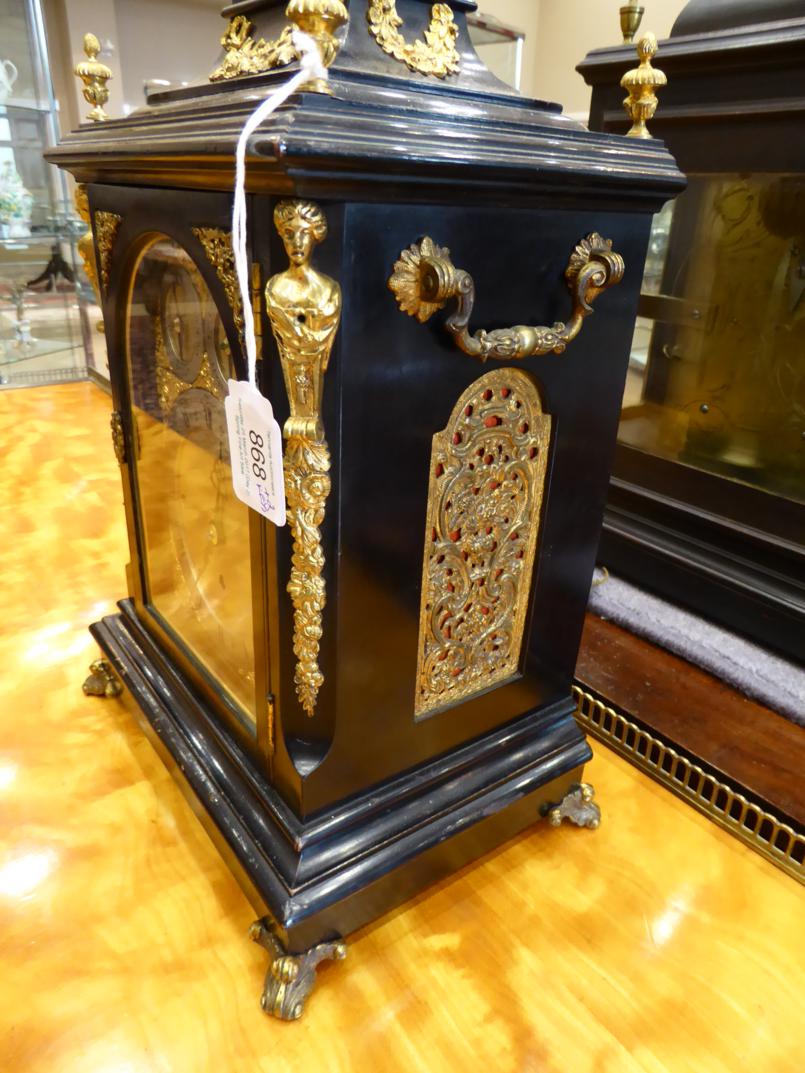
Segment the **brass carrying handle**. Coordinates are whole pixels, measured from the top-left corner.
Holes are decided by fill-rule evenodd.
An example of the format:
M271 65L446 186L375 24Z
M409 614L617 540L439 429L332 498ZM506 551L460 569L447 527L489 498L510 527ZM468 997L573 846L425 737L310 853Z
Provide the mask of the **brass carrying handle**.
M387 283L402 310L423 323L453 298L458 306L445 322L445 328L454 338L457 346L468 355L485 362L490 357L502 360L511 360L553 353L560 354L578 334L585 318L592 312L592 304L601 292L621 281L625 268L623 258L612 250L612 242L594 233L580 241L571 254L564 275L572 300L572 314L566 323L559 322L550 327L517 326L490 331L480 329L471 334L469 327L475 300L475 285L471 274L453 265L448 249L439 247L428 236L402 252Z

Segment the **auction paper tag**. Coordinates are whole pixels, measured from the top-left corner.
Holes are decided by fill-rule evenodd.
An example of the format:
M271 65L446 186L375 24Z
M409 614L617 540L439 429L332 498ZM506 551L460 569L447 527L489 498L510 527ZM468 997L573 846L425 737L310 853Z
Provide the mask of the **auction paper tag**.
M279 527L286 523L286 513L282 453L282 435L269 401L247 382L228 380L229 393L225 401L225 409L233 485L236 497Z

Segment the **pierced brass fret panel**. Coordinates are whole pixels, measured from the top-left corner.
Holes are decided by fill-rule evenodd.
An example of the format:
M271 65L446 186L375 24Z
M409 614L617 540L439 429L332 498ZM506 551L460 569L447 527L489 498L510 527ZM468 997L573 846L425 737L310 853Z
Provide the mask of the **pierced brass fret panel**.
M551 417L543 413L538 390L530 377L519 369L497 369L480 378L461 395L444 430L433 436L422 583L415 713L417 719L474 696L517 675L530 594L550 441Z

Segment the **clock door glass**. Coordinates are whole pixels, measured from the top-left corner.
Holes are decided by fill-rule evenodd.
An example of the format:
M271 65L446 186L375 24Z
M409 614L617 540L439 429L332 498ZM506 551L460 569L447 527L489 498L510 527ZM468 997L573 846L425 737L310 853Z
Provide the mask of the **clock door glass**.
M234 376L230 349L219 313L201 274L188 254L173 241L163 236L147 247L137 264L128 313L128 350L132 405L138 439L136 469L148 602L166 626L254 723L254 650L251 599L248 509L233 494L224 410L227 378Z

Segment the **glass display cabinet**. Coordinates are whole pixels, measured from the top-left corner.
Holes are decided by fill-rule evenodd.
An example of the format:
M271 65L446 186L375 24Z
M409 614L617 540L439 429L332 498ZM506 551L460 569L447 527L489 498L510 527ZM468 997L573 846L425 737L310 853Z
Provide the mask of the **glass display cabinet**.
M91 304L96 301L77 257L77 242L86 229L76 215L68 198L66 176L43 160L43 151L57 141L57 112L48 69L46 42L39 5L31 0L0 0L0 23L4 30L0 51L0 386L14 387L86 378L93 359Z
M343 936L541 818L597 826L598 812L582 773L591 752L574 718L572 679L593 566L651 216L683 185L682 178L662 143L589 133L552 104L524 99L484 69L467 34L472 2L296 0L250 0L224 9L222 52L208 82L149 96L149 106L125 118L84 124L49 155L87 188L114 398L113 437L122 477L131 553L128 598L92 630L103 652L84 688L91 693L122 696L171 769L259 914L251 935L271 953L262 1007L283 1019L299 1017L320 960L344 955ZM250 279L259 340L258 382L283 429L287 525L277 527L234 497L225 418L228 378L244 379L244 304L235 276L231 231L235 144L246 117L298 65L292 26L313 32L329 68L329 83L310 82L257 130L250 142L246 177ZM104 72L88 72L88 100L102 104ZM260 479L260 439L251 440Z
M470 39L478 56L488 69L500 79L516 89L520 89L522 70L522 59L524 40L523 32L505 24L493 15L480 12L467 14L467 22Z
M800 0L692 0L678 17L669 40L660 43L658 64L669 76L651 129L666 140L689 178L687 191L655 218L626 387L600 557L611 569L797 660L805 653L805 168L801 72L805 49L805 4ZM614 48L592 52L578 68L593 88L591 127L611 132L624 129L619 80L630 60L630 49Z

